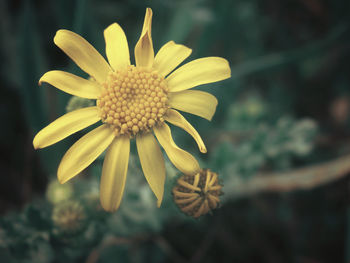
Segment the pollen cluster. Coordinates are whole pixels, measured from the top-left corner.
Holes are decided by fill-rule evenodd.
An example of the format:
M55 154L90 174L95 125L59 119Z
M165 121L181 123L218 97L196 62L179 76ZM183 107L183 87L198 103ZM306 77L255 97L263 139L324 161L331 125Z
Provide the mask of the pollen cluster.
M165 79L152 69L141 68L129 65L126 69L114 71L109 73L107 80L103 85L103 90L100 97L97 101L97 105L100 109L101 118L103 122L109 124L117 135L122 134L126 134L133 136L141 131L147 131L156 124L164 121L163 116L168 108L168 97L167 95L168 91Z
M206 214L219 206L220 201L219 197L222 193L222 187L219 183L218 178L218 174L213 172L208 169L201 169L199 173L194 176L186 175L181 176L177 181L177 185L173 189L172 193L173 193L174 200L178 207L186 214L195 218L199 217Z

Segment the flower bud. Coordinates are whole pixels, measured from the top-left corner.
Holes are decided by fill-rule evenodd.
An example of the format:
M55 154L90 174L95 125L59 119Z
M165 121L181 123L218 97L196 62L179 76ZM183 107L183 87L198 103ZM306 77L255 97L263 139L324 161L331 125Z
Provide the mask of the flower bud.
M174 201L181 210L184 213L192 217L197 218L201 216L206 214L212 210L218 207L220 202L219 196L222 195L222 185L219 184L218 179L218 174L212 172L208 169L201 169L199 173L194 176L187 175L183 175L177 180L177 184L172 190Z

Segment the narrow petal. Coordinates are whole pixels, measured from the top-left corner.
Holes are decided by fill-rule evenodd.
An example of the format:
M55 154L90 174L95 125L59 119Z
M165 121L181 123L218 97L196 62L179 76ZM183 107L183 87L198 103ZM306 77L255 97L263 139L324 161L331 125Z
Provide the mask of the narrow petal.
M114 138L114 134L108 125L101 125L101 126L93 130L85 135L76 142L64 155L58 168L58 172L57 173L60 183L65 183L76 175L92 163L99 155L103 153L106 148L110 145Z
M192 50L189 48L183 45L177 44L173 41L170 41L161 47L161 48L156 55L154 60L153 67L158 70L158 72L164 76L168 75L173 70L191 54Z
M154 54L153 45L151 34L152 16L152 10L149 8L147 8L142 31L141 35L135 47L135 54L136 66L141 67L146 67L148 68L152 66L154 58Z
M35 149L42 148L49 146L67 137L72 134L81 130L95 123L100 120L99 111L98 107L87 107L70 112L62 116L51 123L40 131L34 138L33 143Z
M114 139L107 152L105 158L103 165L102 174L100 185L100 198L102 207L107 211L115 211L119 208L122 198L125 186L127 174L128 165L130 149L130 140L128 136L119 136Z
M211 120L216 110L218 102L214 96L209 93L203 91L193 90L186 90L181 92L169 93L169 105L174 108L182 111L197 115L206 119Z
M139 156L142 168L146 179L155 195L157 199L157 203L158 207L160 206L163 198L165 178L165 166L163 156L159 146L152 133L146 133L141 135L137 135L136 140L137 149Z
M154 128L154 132L159 142L164 149L168 156L170 160L174 165L178 169L185 174L190 175L194 175L199 172L199 165L196 159L192 155L185 151L179 148L175 143L172 138L171 133L169 126L164 123L163 124Z
M106 55L110 64L114 70L121 69L119 68L124 68L130 64L130 57L127 39L123 30L117 23L114 23L104 30L104 34L106 45Z
M194 60L182 66L176 70L167 78L170 92L180 91L192 88L199 85L215 82L229 78L231 75L231 71L227 60L219 57L207 57Z
M107 76L111 69L107 62L95 48L83 38L77 34L68 30L58 30L54 38L54 43L68 55L79 67L95 79L97 82L102 83L106 80Z
M170 108L165 116L165 120L183 129L191 135L195 140L196 141L200 151L203 153L207 152L205 145L197 131L194 128L180 113L175 110L171 109Z
M46 73L41 77L39 81L39 86L43 82L48 83L53 86L69 94L80 97L84 98L93 99L97 99L100 94L101 90L101 86L96 81L88 80L67 72L57 70L53 70Z

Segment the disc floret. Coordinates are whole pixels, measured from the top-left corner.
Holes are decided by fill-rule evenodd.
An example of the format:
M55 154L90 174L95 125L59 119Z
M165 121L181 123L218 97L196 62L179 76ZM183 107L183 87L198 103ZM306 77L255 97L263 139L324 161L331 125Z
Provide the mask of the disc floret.
M100 109L101 118L103 122L110 125L116 135L125 134L133 136L142 131L148 131L156 124L164 121L163 115L165 114L168 108L168 90L166 80L154 70L140 67L136 67L132 65L127 67L126 69L118 70L109 73L107 80L103 85L101 95L97 101L97 105Z

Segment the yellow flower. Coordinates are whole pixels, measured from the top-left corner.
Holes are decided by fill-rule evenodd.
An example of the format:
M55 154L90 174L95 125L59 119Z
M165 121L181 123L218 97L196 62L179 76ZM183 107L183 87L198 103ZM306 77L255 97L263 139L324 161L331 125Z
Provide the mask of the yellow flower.
M189 89L199 85L219 81L230 77L230 67L225 59L217 57L209 57L194 60L172 71L191 54L191 49L171 41L167 43L154 55L151 33L152 10L147 8L141 35L135 47L136 66L131 65L127 40L122 28L116 23L109 26L104 32L108 62L82 37L68 30L59 30L54 38L54 43L61 49L83 70L95 80L87 80L69 73L56 70L45 73L38 82L46 82L67 93L84 98L96 99L96 106L83 108L66 114L56 120L43 129L35 136L33 144L36 149L49 146L101 120L103 124L82 137L66 152L59 165L57 174L60 182L64 183L75 176L89 165L108 148L103 166L100 187L100 198L103 208L108 211L117 211L121 201L125 185L130 149L130 139L135 138L139 157L144 174L160 205L163 197L165 177L165 166L161 150L152 132L153 132L173 164L185 174L193 175L199 172L199 165L192 155L178 147L173 141L170 129L166 121L187 131L196 141L201 152L206 153L206 148L200 136L190 123L175 109L194 114L210 120L216 111L217 99L211 94L201 91Z

